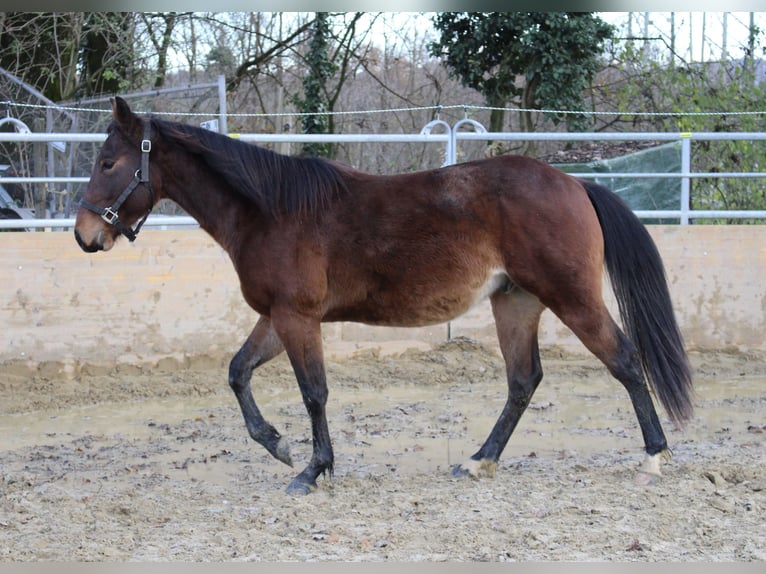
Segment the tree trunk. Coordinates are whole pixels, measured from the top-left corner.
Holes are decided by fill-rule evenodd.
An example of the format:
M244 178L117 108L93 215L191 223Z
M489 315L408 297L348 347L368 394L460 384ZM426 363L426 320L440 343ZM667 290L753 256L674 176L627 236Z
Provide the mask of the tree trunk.
M498 102L488 104L493 108L490 113L490 121L489 132L502 132L504 129L504 121L505 113L504 106L504 102Z
M534 112L533 111L536 107L536 89L540 82L540 76L536 74L527 80L522 90L521 99L520 122L522 132L531 133L535 131L534 118ZM535 141L527 141L524 145L521 153L528 155L535 155L537 150L537 146Z

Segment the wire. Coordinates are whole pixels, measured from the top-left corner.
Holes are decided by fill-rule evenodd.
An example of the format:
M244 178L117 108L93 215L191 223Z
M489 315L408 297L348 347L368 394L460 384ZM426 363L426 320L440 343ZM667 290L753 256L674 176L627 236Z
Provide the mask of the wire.
M755 116L766 115L766 110L756 111L669 112L594 111L516 108L484 106L465 104L456 104L452 105L439 105L360 110L316 112L248 113L226 113L227 118L296 117L319 115L330 115L337 116L430 111L459 110L466 114L470 111L501 111L550 114L557 115L618 116L645 117L694 117L727 115L728 116ZM111 109L103 108L86 108L74 106L53 106L41 104L33 104L8 101L0 101L0 105L12 107L75 112L111 113ZM209 117L217 114L209 112L152 112L152 115L160 115L194 117Z

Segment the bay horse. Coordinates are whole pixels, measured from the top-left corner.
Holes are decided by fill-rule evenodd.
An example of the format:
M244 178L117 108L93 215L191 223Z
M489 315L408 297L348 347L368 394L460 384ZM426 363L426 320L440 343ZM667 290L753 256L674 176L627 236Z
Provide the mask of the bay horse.
M262 415L250 391L253 370L286 351L312 424L313 450L309 464L287 485L288 493L309 493L317 487L318 476L333 472L334 456L326 416L327 387L321 331L321 322L350 321L389 326L422 326L451 320L488 296L507 373L508 399L483 446L465 462L451 469L456 476L494 476L498 459L543 376L538 347L538 327L542 311L549 307L627 390L641 428L646 454L637 474L652 478L660 475L660 461L670 453L650 392L651 386L673 422L680 425L692 415L691 373L681 334L676 323L661 258L647 230L626 204L607 188L577 179L533 158L508 155L406 174L372 175L322 158L285 156L202 128L135 114L119 96L111 101L113 118L77 214L74 235L85 252L111 249L121 234L133 241L150 211L162 197L176 202L227 251L238 275L245 300L260 316L229 368L229 383L239 403L249 435L279 461L293 466L288 442ZM601 296L604 267L609 272L624 330L613 320Z

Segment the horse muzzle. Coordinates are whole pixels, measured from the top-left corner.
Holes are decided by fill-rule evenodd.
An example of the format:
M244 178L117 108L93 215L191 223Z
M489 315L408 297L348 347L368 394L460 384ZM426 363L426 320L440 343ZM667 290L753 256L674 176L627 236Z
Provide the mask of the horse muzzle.
M89 237L76 228L74 232L76 241L83 251L90 253L101 251L108 251L114 244L114 240L106 233L102 230L98 231L91 237Z

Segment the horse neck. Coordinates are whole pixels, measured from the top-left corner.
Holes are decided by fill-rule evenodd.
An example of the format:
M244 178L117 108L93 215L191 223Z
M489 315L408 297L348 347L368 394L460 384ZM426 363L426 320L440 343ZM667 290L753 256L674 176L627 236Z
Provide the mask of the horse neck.
M173 149L163 159L166 173L163 174L163 186L164 196L180 206L183 210L197 221L201 227L229 252L236 243L234 235L242 226L240 221L244 216L253 219L252 209L235 193L230 189L220 176L214 173L197 156Z

